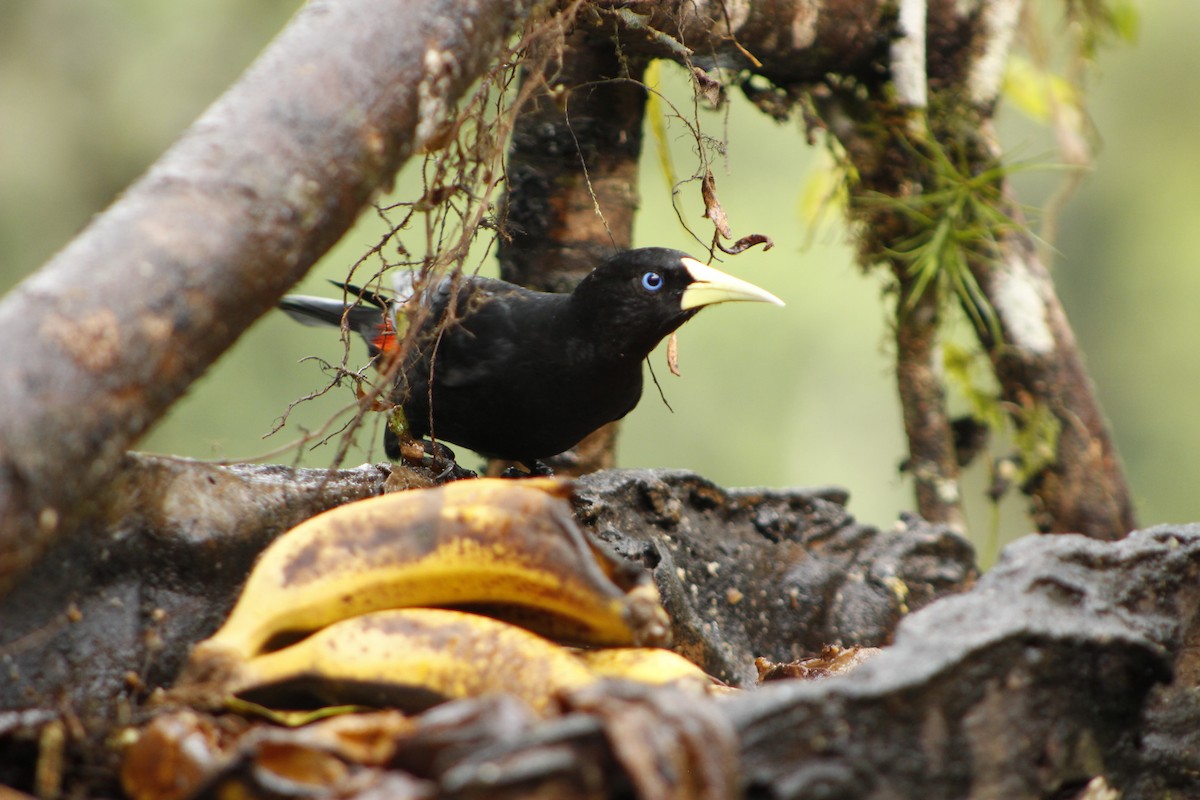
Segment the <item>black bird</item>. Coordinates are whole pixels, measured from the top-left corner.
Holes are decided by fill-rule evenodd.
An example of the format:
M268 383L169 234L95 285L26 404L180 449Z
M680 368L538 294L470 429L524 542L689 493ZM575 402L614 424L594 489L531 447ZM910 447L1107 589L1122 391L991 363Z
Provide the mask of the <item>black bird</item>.
M348 307L342 300L292 295L283 298L279 307L304 324L347 325L365 338L372 355L385 357L402 342L408 304L422 301L431 307L413 347L404 360L389 399L402 407L411 435L458 444L486 456L519 462L533 470L544 469L539 460L563 452L606 423L622 418L638 404L643 388L642 363L658 343L707 305L729 301L760 301L784 305L774 294L704 264L679 251L662 248L643 248L620 252L600 264L568 294L536 292L504 281L479 277L445 278L426 294L402 288L395 303L347 284L344 290L364 301ZM454 318L438 331L453 298ZM387 454L398 457L398 444L390 440Z

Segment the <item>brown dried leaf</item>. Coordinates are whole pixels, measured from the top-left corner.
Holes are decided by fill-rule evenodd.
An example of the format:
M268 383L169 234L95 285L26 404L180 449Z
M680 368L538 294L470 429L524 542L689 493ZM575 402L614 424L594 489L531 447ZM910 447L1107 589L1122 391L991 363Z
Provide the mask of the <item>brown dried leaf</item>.
M715 702L675 686L651 686L625 681L598 682L570 693L564 700L572 710L588 713L600 718L614 755L634 786L636 796L645 797L709 800L737 796L737 741L730 723L719 711Z
M775 663L762 658L755 659L755 666L759 674L759 684L769 681L788 679L803 679L808 680L842 674L852 670L865 661L883 651L879 648L854 646L845 648L827 644L819 655L785 663Z
M223 730L213 717L186 710L161 715L148 724L139 734L135 742L126 749L123 756L120 777L125 793L135 800L173 800L190 796L226 762L226 752L231 746L229 739L238 734Z
M431 187L414 205L414 210L422 212L429 211L444 203L455 194L466 189L462 184L451 184Z
M728 247L722 244L720 240L733 238L733 234L726 215L717 196L714 178L710 170L706 169L702 184L702 195L705 205L705 216L713 223L718 235L714 237L714 245L723 252L729 255L737 255L752 247L760 244L764 244L764 251L770 249L775 245L769 236L757 233L742 237Z
M678 343L677 332L673 332L669 338L667 348L667 363L670 373L678 377L681 374L678 367Z
M760 244L764 245L764 251L771 249L774 245L770 237L764 234L750 234L738 240L731 245L727 247L721 244L719 240L715 241L716 246L723 252L729 255L737 255L754 246Z
M705 212L704 216L712 221L718 232L723 238L732 238L733 235L725 213L722 208L716 194L715 179L710 170L706 170L702 183L702 195L705 206Z
M692 67L692 75L698 89L713 109L720 107L723 98L724 85L703 70L697 67Z
M330 790L344 783L351 774L351 766L336 755L321 748L297 740L297 736L286 732L276 737L266 737L257 743L253 757L254 771L259 780L276 787L282 785L298 796Z
M393 758L401 738L410 734L416 726L414 719L396 710L386 710L374 712L341 715L326 719L297 730L296 740L314 749L322 749L336 754L347 761L355 764L376 766L385 764Z

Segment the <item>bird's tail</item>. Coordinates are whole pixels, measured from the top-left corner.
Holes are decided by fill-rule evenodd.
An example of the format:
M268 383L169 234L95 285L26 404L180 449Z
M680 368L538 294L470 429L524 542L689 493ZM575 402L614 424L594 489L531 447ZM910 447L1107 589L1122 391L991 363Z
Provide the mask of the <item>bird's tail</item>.
M345 292L346 300L300 295L286 295L277 306L292 318L304 325L342 327L344 323L349 329L359 334L367 343L371 356L391 352L396 345L395 324L389 302L381 296L353 285L333 283Z

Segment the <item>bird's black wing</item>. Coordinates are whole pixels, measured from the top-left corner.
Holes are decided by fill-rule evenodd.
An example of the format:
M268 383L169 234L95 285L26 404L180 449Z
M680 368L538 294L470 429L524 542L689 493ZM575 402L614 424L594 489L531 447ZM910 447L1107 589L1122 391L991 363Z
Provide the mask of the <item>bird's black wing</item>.
M493 385L500 376L515 369L522 357L521 343L559 301L555 298L501 281L476 277L465 282L456 289L449 281L439 288L435 306L439 320L453 298L458 317L449 322L431 348L431 370L439 386L459 390Z

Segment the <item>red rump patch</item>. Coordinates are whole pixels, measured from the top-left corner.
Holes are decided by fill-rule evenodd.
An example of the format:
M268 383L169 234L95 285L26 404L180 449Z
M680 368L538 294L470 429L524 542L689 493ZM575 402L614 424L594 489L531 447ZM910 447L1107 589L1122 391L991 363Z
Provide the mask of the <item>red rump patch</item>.
M377 335L372 339L371 344L379 353L388 356L396 352L398 345L397 337L395 329L390 318L385 318L385 321L379 326Z

